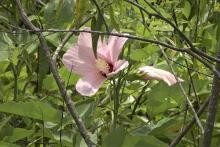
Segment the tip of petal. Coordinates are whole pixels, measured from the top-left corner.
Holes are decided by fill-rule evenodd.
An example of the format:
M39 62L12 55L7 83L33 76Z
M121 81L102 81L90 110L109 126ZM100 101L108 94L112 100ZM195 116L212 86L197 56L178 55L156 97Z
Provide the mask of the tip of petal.
M145 78L145 79L150 80L163 80L166 84L167 82L168 86L171 86L177 83L178 82L182 82L183 80L179 78L177 80L176 78L173 74L167 71L160 69L155 68L152 66L143 66L145 67L141 67L138 69L138 73L144 74Z

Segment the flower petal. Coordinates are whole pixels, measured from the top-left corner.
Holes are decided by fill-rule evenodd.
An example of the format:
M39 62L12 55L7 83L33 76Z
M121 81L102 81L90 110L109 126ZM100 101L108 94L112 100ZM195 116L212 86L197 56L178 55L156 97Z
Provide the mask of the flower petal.
M123 46L127 40L128 38L121 37L115 36L111 36L109 37L108 46L108 50L110 54L112 63L115 63L117 60L123 47ZM118 32L114 31L112 32L116 33Z
M100 74L98 73L89 73L89 74L78 80L77 84L76 85L76 89L81 95L86 96L91 96L95 94L98 90L102 84L102 83L107 79Z
M63 60L64 65L71 71L75 73L80 75L84 75L88 73L89 72L93 72L97 71L97 69L95 65L95 60L96 60L94 56L93 52L90 52L91 49L86 47L78 46L80 45L76 45L72 47L64 54L62 61Z
M81 32L78 39L78 45L81 46L88 48L92 49L90 50L93 51L92 48L92 40L91 33ZM86 27L85 26L84 30L90 31L90 28Z
M158 80L162 80L168 84L170 86L176 83L177 83L177 81L174 75L171 73L167 71L155 68L151 66L146 66L139 68L139 72L144 73L145 75L145 79L149 80L153 79ZM179 82L183 81L182 79L178 78Z
M103 41L100 37L97 44L97 57L101 59L103 59L109 63L111 63L111 59L110 52L107 46L107 43L105 38L103 38Z
M107 77L110 77L116 74L120 71L126 68L126 66L127 68L129 64L128 61L124 60L119 60L115 63L113 72L112 72L108 74L107 73Z

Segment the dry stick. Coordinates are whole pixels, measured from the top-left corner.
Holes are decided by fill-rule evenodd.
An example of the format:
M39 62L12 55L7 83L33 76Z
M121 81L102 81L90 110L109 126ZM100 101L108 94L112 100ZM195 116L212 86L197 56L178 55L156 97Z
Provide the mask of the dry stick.
M220 95L220 78L216 75L214 75L212 87L211 95L209 103L208 113L208 117L206 121L206 126L204 135L203 140L203 147L210 147L211 145L212 134L215 120L216 113L218 101L218 99ZM215 67L217 71L220 71L220 65L218 62ZM220 60L220 47L218 50L217 58L219 58Z
M52 60L50 52L46 41L42 33L38 32L39 33L36 33L39 39L42 49L44 50L47 57L50 68L58 86L62 96L63 96L65 102L69 112L74 120L76 124L79 129L80 133L84 139L86 143L89 147L95 146L95 144L91 141L85 126L79 115L76 111L76 109L72 102L70 97L67 95L66 94L66 89L64 85L64 82L62 81L57 69L55 62ZM26 26L32 30L40 30L34 26L28 19L26 14L20 2L20 0L16 0L16 3L22 20Z
M190 129L196 121L195 117L194 116L190 123L185 126L177 137L171 142L170 147L175 147L181 140ZM208 105L209 101L209 98L207 98L205 102L199 109L197 113L198 116L200 116L205 110Z
M210 56L199 50L194 47L191 41L187 38L183 32L179 30L179 29L176 25L166 18L160 14L160 12L149 3L147 3L153 10L157 12L158 13L153 13L149 12L141 5L130 0L124 0L124 1L129 3L139 8L140 9L142 9L147 15L152 16L153 16L162 20L166 22L171 26L174 28L181 38L185 40L190 47L191 51L192 51L197 54L202 56L212 61L214 61L220 63L220 59ZM144 1L147 2L146 0Z

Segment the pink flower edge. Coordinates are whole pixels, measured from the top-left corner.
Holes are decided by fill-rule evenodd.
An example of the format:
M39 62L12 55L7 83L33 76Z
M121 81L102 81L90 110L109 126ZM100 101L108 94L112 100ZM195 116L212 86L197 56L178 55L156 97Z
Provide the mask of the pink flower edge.
M169 85L167 86L171 86L177 83L177 82L181 82L185 81L180 78L176 79L176 77L171 73L167 71L153 67L154 66L142 66L144 67L140 67L138 70L139 73L143 73L144 74L144 78L147 80L162 80L167 84Z

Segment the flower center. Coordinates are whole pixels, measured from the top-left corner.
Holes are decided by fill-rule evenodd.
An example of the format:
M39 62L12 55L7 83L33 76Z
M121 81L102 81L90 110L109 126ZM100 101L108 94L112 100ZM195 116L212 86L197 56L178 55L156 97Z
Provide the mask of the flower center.
M110 73L109 72L110 66L109 65L106 61L101 59L97 59L96 62L96 67L104 74Z

